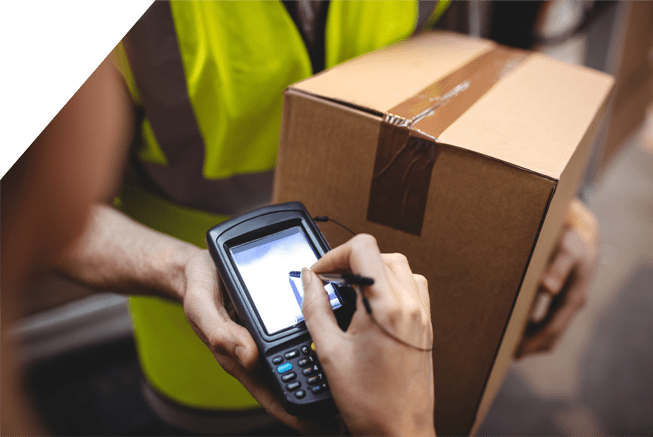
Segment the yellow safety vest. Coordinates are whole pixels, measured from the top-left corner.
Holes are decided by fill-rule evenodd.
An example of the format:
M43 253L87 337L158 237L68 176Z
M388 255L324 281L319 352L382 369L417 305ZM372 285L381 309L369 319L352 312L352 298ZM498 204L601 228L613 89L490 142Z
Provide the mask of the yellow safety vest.
M137 107L141 109L140 141L131 158L137 174L139 188L131 184L123 187L118 206L133 218L150 227L204 248L204 235L208 229L231 215L246 211L269 201L278 145L284 88L313 74L311 61L299 31L282 2L173 1L154 3L117 48L120 65ZM207 409L226 410L257 408L258 404L239 382L226 373L190 327L180 304L156 298L134 296L130 300L136 342L142 368L150 384L165 396L185 406ZM324 51L326 68L410 36L416 28L418 4L412 1L332 1L328 4ZM433 22L446 9L446 2L440 2L429 16Z

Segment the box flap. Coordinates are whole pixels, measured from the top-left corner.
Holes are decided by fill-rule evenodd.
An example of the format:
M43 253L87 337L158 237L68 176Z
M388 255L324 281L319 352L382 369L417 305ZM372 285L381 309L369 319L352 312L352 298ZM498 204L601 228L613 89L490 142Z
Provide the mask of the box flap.
M351 60L291 86L291 88L334 100L347 102L359 107L378 112L385 113L408 98L416 94L434 82L459 68L483 53L497 46L491 41L471 38L453 33L434 32L429 34L422 34L411 39L409 44L390 46ZM388 65L393 65L392 70L384 67ZM432 37L437 34L437 38Z
M439 102L436 112L417 118L412 128L435 138L440 142L470 150L558 180L601 105L607 99L614 82L609 75L583 67L568 65L537 54L523 56L511 49L498 49L495 43L451 33L432 32L355 59L294 85L294 89L379 113L392 113L408 101ZM493 69L495 78L485 87L475 87L479 80L485 82ZM458 87L451 81L463 80Z
M602 104L607 98L614 82L611 76L591 69L567 64L533 53L523 64L510 73L495 85L439 136L439 141L481 153L553 178L559 178Z

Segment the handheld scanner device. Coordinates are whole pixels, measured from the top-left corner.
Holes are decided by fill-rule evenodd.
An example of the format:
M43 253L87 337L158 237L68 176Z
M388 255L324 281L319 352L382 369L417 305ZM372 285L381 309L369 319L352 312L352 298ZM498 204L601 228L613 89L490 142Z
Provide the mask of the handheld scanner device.
M316 354L302 314L303 288L298 272L304 267L309 267L328 251L330 247L302 204L298 202L290 202L261 208L219 224L207 232L207 245L229 296L241 321L255 340L268 377L283 405L290 414L303 416L337 414L327 381ZM356 297L352 287L329 284L324 286L341 329L346 329L355 309Z

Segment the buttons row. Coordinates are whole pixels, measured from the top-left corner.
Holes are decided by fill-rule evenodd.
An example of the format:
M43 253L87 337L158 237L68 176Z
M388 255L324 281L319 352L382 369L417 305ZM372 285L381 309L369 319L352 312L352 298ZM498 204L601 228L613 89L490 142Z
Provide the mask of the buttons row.
M287 363L277 368L278 373L282 374L281 378L283 382L287 382L292 380L296 378L297 374L294 372L286 373L292 368L287 366L291 363ZM318 372L320 369L318 365L311 366L313 367L306 368L302 370L302 374L306 376L312 375ZM310 384L310 377L308 380ZM321 376L321 374L318 375Z
M272 361L273 364L279 364L283 362L285 357L286 360L290 360L299 356L299 350L296 349L285 353L283 357L280 355L273 358ZM314 345L315 344L311 343L311 348L305 345L301 347L301 353L305 355L310 355L312 350L313 352L315 349Z
M305 397L306 393L304 390L298 390L297 389L301 387L301 383L298 381L294 381L286 386L289 391L294 391L296 389L295 396L300 399ZM322 384L311 387L311 393L318 394L324 392L328 387L326 383L322 383Z

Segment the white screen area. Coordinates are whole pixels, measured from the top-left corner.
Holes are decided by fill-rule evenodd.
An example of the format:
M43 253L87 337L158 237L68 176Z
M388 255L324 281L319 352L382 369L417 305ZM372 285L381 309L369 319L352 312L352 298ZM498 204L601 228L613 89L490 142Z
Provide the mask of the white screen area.
M303 287L300 279L289 276L290 271L300 271L304 267L309 267L317 261L317 258L300 227L294 227L230 249L231 253L264 325L267 332L272 334L303 321L301 306L303 299ZM332 308L340 307L341 303L334 287L330 283L325 288L329 295Z

